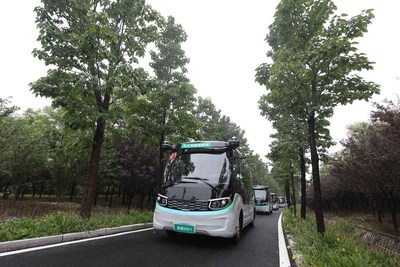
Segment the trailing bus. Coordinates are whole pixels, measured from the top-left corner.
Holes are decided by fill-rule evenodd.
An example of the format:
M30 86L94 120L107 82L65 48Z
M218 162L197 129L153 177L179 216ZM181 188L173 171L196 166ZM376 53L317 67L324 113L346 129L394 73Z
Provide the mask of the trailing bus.
M278 203L279 207L286 207L287 203L286 205L286 197L282 196L278 196L277 199L278 197Z
M205 235L228 238L237 243L240 239L241 230L248 225L253 225L255 218L255 209L254 196L252 188L252 176L244 157L238 152L239 142L235 137L229 141L198 141L172 145L167 143L162 145L162 150L171 149L171 154L164 171L162 188L157 197L153 220L153 227L157 230L163 230L170 234L180 233Z
M279 210L278 199L276 193L271 192L270 196L271 196L272 205L272 209L275 210Z
M258 213L271 214L273 211L272 203L270 194L268 186L262 185L254 185L253 188L255 196L255 202L256 212Z

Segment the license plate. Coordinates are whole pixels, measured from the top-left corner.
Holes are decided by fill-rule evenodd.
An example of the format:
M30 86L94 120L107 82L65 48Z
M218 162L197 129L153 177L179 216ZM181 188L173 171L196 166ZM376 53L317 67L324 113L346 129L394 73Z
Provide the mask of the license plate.
M195 232L195 227L191 225L181 224L174 224L174 231L183 233L194 234Z

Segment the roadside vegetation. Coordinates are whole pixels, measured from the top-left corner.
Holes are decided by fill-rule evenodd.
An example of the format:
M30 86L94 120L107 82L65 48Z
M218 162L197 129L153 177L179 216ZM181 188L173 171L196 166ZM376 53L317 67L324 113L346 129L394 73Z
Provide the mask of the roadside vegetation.
M242 129L212 103L211 99L199 96L187 76L188 59L181 45L187 40L186 32L172 17L166 18L148 6L138 7L128 1L95 1L82 5L81 1L45 1L35 9L41 47L32 54L51 68L47 75L30 84L32 93L52 99L52 106L39 110L28 110L18 113L10 98L0 98L0 206L10 204L7 209L0 209L0 241L40 236L151 221L151 213L161 182L166 155L160 153L159 144L166 140L177 143L189 140L227 140L234 136L240 140L241 150L253 170L254 184L267 184L272 192L285 195L289 206L296 205L297 193L301 192L301 219L294 214L286 214L286 229L294 238L307 266L367 266L391 266L393 259L366 252L353 242L351 227L339 221L325 230L324 213L361 212L372 214L380 224L390 216L394 235L399 234L398 217L400 194L399 174L400 102L389 101L376 105L369 122L353 125L346 140L342 142L344 149L333 156L326 153L333 144L329 131L329 121L336 107L358 100L368 100L380 90L378 85L359 76L359 71L371 70L374 64L358 49L356 40L363 37L374 17L372 10L363 10L358 16L335 15L336 7L332 1L304 0L282 0L278 6L274 22L268 29L266 50L272 63L262 63L256 70L256 81L267 90L257 103L261 113L274 127L268 165L250 149ZM45 203L50 212L41 213L35 205L26 209L28 215L15 208L22 203L28 205L32 200ZM306 203L315 210L317 222L310 221L311 214L306 216ZM106 211L96 211L101 197ZM71 209L63 210L62 202L74 203ZM146 55L147 47L150 43L155 50ZM146 57L151 60L148 66L141 66ZM121 205L121 212L108 212ZM306 173L311 174L311 181L306 180Z
M283 226L284 230L289 239L294 240L294 245L289 248L293 251L292 259L295 259L299 266L328 266L332 267L355 266L399 266L400 262L400 258L381 252L376 251L360 242L356 233L356 228L351 224L345 220L341 219L329 220L326 221L326 230L324 234L320 234L315 231L316 225L315 216L312 216L310 211L306 220L296 216L288 209L284 209L283 214L284 221Z
M92 216L88 219L81 218L77 212L79 205L78 203L62 202L44 202L32 200L25 200L16 202L12 200L2 200L0 204L2 212L0 216L7 219L0 223L0 242L39 237L77 232L82 232L111 227L152 222L153 212L149 210L139 210L133 209L128 211L126 207L115 207L111 209L103 206L97 206L93 208ZM9 216L5 216L4 211L10 212L19 217ZM16 209L12 209L10 205L17 205Z

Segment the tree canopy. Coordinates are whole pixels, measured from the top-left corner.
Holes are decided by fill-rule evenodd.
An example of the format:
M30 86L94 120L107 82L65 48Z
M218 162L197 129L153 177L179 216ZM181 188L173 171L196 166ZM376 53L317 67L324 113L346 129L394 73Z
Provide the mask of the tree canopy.
M311 156L317 226L318 232L323 233L325 229L323 219L321 201L318 145L322 145L320 136L327 135L326 127L318 129L317 125L322 125L325 120L332 116L334 107L338 105L351 103L355 100L367 100L374 94L379 92L379 86L372 82L367 82L359 75L359 71L372 69L373 63L362 53L358 53L356 39L362 37L374 16L371 10L365 10L359 15L349 18L344 14L335 16L336 5L331 0L283 0L278 4L274 22L269 27L269 33L266 39L272 49L267 53L274 63L269 64L261 64L256 70L256 81L266 86L268 94L262 97L262 104L280 108L278 112L290 113L301 122L306 122L308 131L308 140ZM264 98L273 102L265 102Z

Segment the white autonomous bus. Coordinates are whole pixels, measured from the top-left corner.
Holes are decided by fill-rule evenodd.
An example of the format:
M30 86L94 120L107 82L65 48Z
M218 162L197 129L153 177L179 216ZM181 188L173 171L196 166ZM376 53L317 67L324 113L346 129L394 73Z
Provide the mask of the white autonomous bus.
M174 145L165 144L161 147L172 149L172 151L165 169L161 191L158 195L153 220L153 227L157 230L164 230L168 233L177 233L207 235L217 237L231 238L235 243L239 241L241 231L245 226L254 224L255 216L255 209L254 196L252 188L252 176L243 156L237 150L239 143L235 137L228 142L218 141L202 141L190 142Z
M255 204L256 212L259 213L270 214L273 212L273 208L272 199L269 190L268 186L262 185L254 185L253 188L255 195Z

